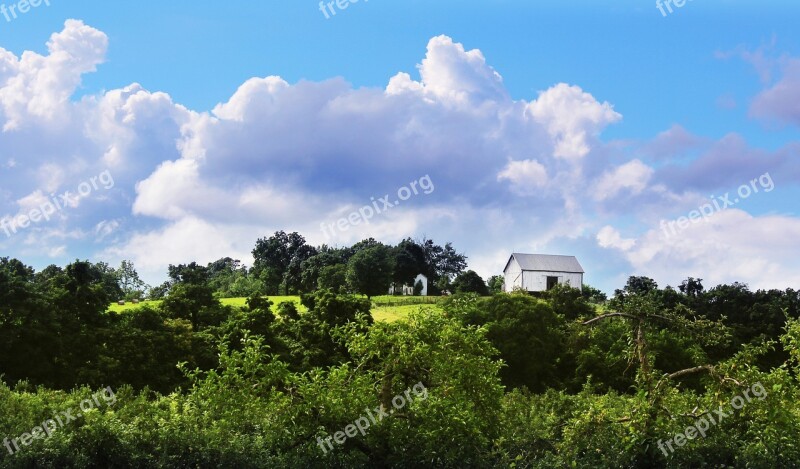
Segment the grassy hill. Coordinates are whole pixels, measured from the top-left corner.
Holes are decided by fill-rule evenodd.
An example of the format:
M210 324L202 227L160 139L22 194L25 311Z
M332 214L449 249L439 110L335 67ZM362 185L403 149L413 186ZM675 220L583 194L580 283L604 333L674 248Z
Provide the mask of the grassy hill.
M439 310L442 297L414 297L388 296L373 297L371 310L374 320L390 322L407 317L410 312L415 311L424 306ZM122 312L145 305L157 307L162 301L145 301L138 304L134 304L129 302L124 305L113 304L109 307L109 311ZM298 310L302 313L307 309L300 303L300 296L269 296L268 298L276 305L288 301L296 303ZM246 298L226 298L220 299L222 304L237 307L245 306Z

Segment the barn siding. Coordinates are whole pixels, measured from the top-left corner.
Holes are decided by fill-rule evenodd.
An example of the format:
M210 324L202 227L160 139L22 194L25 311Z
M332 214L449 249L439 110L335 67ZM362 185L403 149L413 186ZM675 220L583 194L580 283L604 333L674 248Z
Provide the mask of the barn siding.
M509 292L513 291L514 287L523 287L522 278L522 271L520 266L516 259L511 259L505 272L504 285L504 291Z
M582 274L578 273L555 272L537 271L524 271L522 277L522 284L526 291L541 292L546 291L547 281L547 277L550 276L559 277L559 284L569 283L571 287L582 289Z

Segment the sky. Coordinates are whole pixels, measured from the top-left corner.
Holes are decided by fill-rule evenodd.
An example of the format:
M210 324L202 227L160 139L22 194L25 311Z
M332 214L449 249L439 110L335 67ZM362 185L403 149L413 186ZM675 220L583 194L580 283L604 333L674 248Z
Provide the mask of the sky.
M586 271L585 282L610 293L632 275L647 275L663 286L676 286L689 276L702 278L706 287L738 281L756 288L800 288L800 27L800 6L788 1L741 2L714 0L661 1L523 1L497 0L481 2L365 0L268 2L121 2L42 0L30 4L0 0L0 256L16 257L38 269L83 258L115 265L128 258L151 285L165 280L168 264L211 261L228 256L250 263L255 240L280 230L301 232L311 244L348 245L370 236L390 244L407 237L451 243L468 257L469 267L485 277L501 273L512 252L576 255Z

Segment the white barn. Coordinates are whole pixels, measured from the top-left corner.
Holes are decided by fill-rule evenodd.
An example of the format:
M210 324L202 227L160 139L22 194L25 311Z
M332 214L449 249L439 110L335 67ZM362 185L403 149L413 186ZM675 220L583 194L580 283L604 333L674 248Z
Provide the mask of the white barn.
M568 284L575 288L582 289L584 270L575 256L513 253L504 268L504 291L510 292L519 287L530 292L543 292L549 290L558 284Z

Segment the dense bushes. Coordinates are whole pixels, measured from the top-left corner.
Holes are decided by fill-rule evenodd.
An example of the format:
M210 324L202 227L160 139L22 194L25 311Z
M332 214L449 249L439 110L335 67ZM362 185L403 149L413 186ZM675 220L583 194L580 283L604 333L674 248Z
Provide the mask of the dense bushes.
M291 372L283 362L271 359L260 337L246 337L241 351L221 347L220 368L210 372L184 370L191 386L183 393L164 395L123 387L115 390L117 403L90 412L57 430L50 438L35 441L12 456L4 451L0 459L1 467L408 467L415 466L438 467L701 467L722 464L737 467L790 467L800 460L800 413L798 409L797 362L764 373L746 365L761 351L751 349L715 367L716 376L706 376L702 392L688 391L667 378L650 393L595 393L588 387L575 395L552 389L539 395L517 390L504 394L499 379L500 363L491 358L496 352L487 339L487 329L465 326L438 313L420 312L405 322L375 325L365 332L346 324L337 328L351 356L350 362L306 373ZM69 393L0 385L0 434L15 438L59 412L75 408L93 392L85 387ZM427 398L414 401L331 450L323 451L317 441L344 429L369 410L386 403L417 382L425 384ZM722 406L729 414L707 430L705 437L697 437L665 455L658 445L694 424L695 419ZM729 409L731 400L756 383L763 385L764 399L752 399L739 410ZM793 356L798 356L798 325L793 322L783 340Z
M443 314L420 305L420 311L397 323L373 323L369 300L324 289L303 297L304 314L292 302L276 305L256 295L242 308L222 308L206 287L207 269L192 264L173 268L172 298L159 308L144 307L118 315L104 311L109 294L101 271L84 261L38 273L14 260L0 259L0 439L0 467L576 467L799 467L800 412L797 377L800 370L800 327L796 292L751 292L742 286L720 286L706 293L698 279L664 291L647 278L633 278L600 313L578 291L559 287L541 299L518 293L481 297L474 294L457 294L442 301ZM76 410L99 389L108 386L115 390L115 405L99 405L61 426L48 438L25 437L49 418ZM321 444L381 405L391 413L330 449ZM697 421L724 408L729 415L710 426L704 436L664 446ZM765 394L732 411L732 400L758 384ZM393 400L417 384L425 388L425 399L410 399L399 409Z

